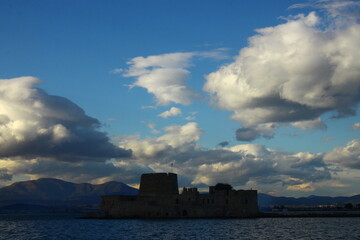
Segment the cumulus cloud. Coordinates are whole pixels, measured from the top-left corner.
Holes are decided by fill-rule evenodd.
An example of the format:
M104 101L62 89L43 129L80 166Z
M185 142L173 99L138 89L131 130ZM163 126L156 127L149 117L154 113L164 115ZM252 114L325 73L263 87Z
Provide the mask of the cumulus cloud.
M175 103L185 105L191 104L193 100L201 96L185 84L188 78L190 73L186 68L191 66L190 60L196 53L170 53L168 54L157 55L145 57L136 57L127 62L130 66L128 70L123 75L127 77L134 77L137 79L130 87L136 87L134 86L145 88L149 93L153 94L158 105L167 105L171 103Z
M114 69L111 73L123 73L123 76L136 78L136 81L129 85L131 87L141 87L146 89L148 93L153 94L157 105L168 105L173 103L185 105L191 104L194 100L203 98L202 96L187 85L186 81L189 79L190 73L187 69L192 66L192 62L193 58L204 59L223 60L229 58L227 54L228 49L224 48L221 48L210 51L194 52L179 52L148 56L146 57L141 56L133 58L126 63L131 66L127 69Z
M97 119L87 116L83 110L75 104L67 99L62 97L49 95L44 91L34 86L40 83L39 79L32 77L21 77L12 79L0 79L0 158L6 158L29 159L40 157L55 160L75 162L78 161L104 161L111 158L126 157L131 156L130 152L115 146L110 142L105 132L98 131L100 124Z
M139 139L139 136L133 136L123 139L119 144L120 148L132 149L134 159L140 159L150 157L156 157L162 154L162 152L169 149L180 148L186 148L190 145L193 146L193 144L199 140L203 132L200 128L199 130L197 123L193 122L190 122L182 126L178 125L165 127L164 130L167 133L157 138ZM171 161L170 158L164 158L163 161ZM161 161L160 157L158 160ZM173 153L176 154L176 152Z
M184 125L180 125L166 127L164 135L154 138L147 138L143 139L139 136L129 136L118 143L121 148L131 148L133 152L132 160L127 162L135 163L141 166L148 166L152 171L159 172L169 171L173 170L180 175L180 185L187 185L191 184L201 186L215 184L218 182L226 182L236 186L249 184L250 187L278 184L284 189L288 186L311 183L315 183L331 179L331 173L323 161L321 153L317 154L305 153L289 153L268 148L262 145L256 144L244 144L231 147L226 147L225 141L222 148L206 149L197 144L203 132L194 121ZM299 179L295 182L288 179Z
M326 154L324 158L327 163L334 164L347 168L360 169L360 141L359 139L355 139L349 142L348 142L346 146L342 147L337 147L335 148L331 151Z
M182 113L181 109L175 107L171 107L170 110L168 110L158 115L159 117L163 118L167 118L169 117L181 115Z
M232 119L241 122L242 126L237 132L238 140L250 141L260 137L272 138L271 132L281 126L290 124L301 129L325 129L326 125L321 120L321 115L327 112L335 112L335 117L343 117L355 114L355 110L360 98L360 62L356 60L360 58L360 25L353 21L349 21L340 28L320 29L321 20L314 11L306 15L299 15L288 19L285 23L272 27L257 30L258 34L249 39L249 46L241 50L235 61L206 76L205 90L211 94L212 102L219 107L233 112Z

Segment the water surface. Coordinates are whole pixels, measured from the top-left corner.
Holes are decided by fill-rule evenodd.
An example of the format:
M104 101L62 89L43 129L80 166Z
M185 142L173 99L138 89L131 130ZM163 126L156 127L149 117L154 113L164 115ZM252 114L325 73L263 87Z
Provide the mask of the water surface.
M75 219L79 215L69 214L0 214L0 240L6 239L19 240L42 240L61 239L68 240L85 239L104 240L127 239L360 239L360 218L270 218L248 219L207 219L163 220L109 220Z

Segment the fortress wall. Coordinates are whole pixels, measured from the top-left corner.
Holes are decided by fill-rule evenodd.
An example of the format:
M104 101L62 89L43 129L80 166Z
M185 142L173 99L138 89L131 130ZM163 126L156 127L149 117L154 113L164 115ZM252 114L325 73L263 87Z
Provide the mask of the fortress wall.
M178 174L168 173L151 173L149 174L142 174L140 184L140 188L139 195L170 195L179 194L178 188L177 175Z
M176 196L159 197L157 196L121 196L113 195L111 196L102 196L102 200L101 209L107 213L110 218L175 218L180 216L180 207L175 205L176 200Z
M225 191L214 194L188 194L160 196L141 195L135 196L102 196L103 201L101 209L109 214L110 217L115 218L192 218L211 217L249 217L258 215L257 196L257 191L255 190L240 191L233 190L226 193Z
M139 195L133 196L116 195L110 196L102 196L101 209L107 213L107 217L112 218L198 218L207 217L211 218L218 217L250 217L257 216L258 212L257 194L257 190L238 190L210 187L209 194L200 194L196 188L184 188L182 194L179 194L176 174L168 173L158 173L154 174L142 174Z

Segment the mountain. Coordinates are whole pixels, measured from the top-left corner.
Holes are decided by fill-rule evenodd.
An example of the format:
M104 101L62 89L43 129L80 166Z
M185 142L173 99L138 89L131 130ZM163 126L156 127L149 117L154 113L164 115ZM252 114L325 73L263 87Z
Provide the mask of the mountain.
M100 205L100 196L105 195L134 195L138 194L138 189L133 188L123 183L114 181L96 185L87 183L82 183L78 184L52 178L40 178L42 179L18 182L6 187L0 188L0 210L9 209L18 209L22 210L27 209L52 209L73 208L96 207ZM296 198L290 197L277 197L262 193L258 193L258 202L260 209L268 209L274 206L279 206L283 205L290 206L310 206L321 205L338 204L352 202L360 203L360 195L356 195L351 197L337 197L313 196Z
M349 197L336 197L320 196L316 196L312 195L308 197L302 197L298 198L290 197L277 197L262 193L258 193L258 202L259 206L261 209L268 208L272 206L279 206L283 205L290 206L312 206L321 205L340 204L350 202L356 202L360 201L360 195L356 195Z
M25 204L47 206L70 206L93 205L99 205L101 195L137 195L138 190L120 182L109 182L102 184L95 185L87 183L82 183L78 184L51 178L42 178L42 179L18 182L6 187L0 188L0 206Z

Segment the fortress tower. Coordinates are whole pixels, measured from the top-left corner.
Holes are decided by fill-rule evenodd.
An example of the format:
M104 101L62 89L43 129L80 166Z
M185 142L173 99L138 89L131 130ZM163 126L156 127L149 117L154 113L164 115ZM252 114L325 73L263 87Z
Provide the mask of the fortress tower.
M141 175L139 196L140 195L148 195L146 196L152 195L156 196L161 195L177 195L179 194L177 178L177 174L171 173L149 173L147 174L143 174Z

